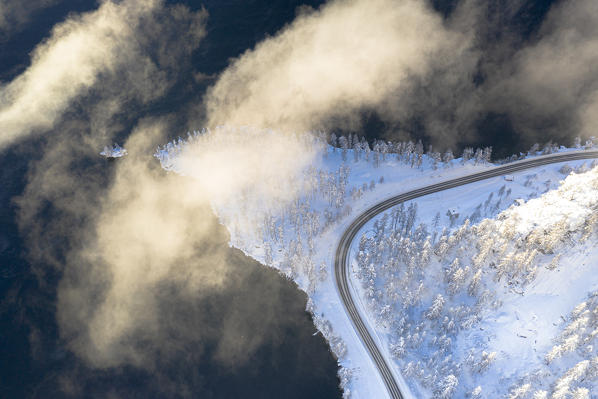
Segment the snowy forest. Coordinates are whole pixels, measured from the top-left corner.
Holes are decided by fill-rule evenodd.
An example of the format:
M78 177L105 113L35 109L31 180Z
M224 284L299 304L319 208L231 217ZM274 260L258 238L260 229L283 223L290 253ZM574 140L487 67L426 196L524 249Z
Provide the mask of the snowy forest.
M502 202L514 203L504 185L495 193L491 193L459 227L449 232L446 227L439 228L440 212L429 224L417 223L417 204L401 205L374 221L370 229L361 237L355 258L356 272L371 312L380 328L386 331L391 338L390 352L401 365L405 378L415 378L437 398L461 397L465 392L474 397L484 397L482 387L472 386L454 397L460 382L476 381L475 373L484 373L499 355L494 351L487 350L485 332L468 333L479 327L480 321L500 311L504 291L523 296L530 285L542 274L550 273L560 266L560 259L584 246L596 256L595 244L598 238L598 167L590 170L580 168L559 187L525 203L517 201L495 218L480 219L484 212L496 212ZM548 376L533 379L510 394L512 398L557 398L580 397L598 381L597 359L583 361L548 383ZM548 366L567 352L586 351L583 357L594 356L594 340L598 325L596 299L590 299L573 312L558 343L545 357ZM461 347L464 336L477 339L469 350ZM454 225L454 213L445 215L449 225ZM529 186L534 176L530 174L523 185Z

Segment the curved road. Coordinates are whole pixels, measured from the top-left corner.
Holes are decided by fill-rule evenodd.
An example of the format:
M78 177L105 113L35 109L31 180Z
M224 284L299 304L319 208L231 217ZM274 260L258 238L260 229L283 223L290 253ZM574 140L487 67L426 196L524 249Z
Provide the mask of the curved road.
M403 399L403 396L387 363L373 339L367 326L361 317L350 292L348 280L349 276L348 267L350 263L348 259L352 242L359 231L367 222L379 214L400 203L430 194L471 183L490 178L548 164L568 161L598 158L598 151L582 151L576 152L548 155L520 161L500 166L481 172L461 177L413 190L390 198L381 202L362 213L345 231L338 245L335 258L335 274L336 286L340 296L358 334L364 344L376 366L385 384L390 397L394 399Z

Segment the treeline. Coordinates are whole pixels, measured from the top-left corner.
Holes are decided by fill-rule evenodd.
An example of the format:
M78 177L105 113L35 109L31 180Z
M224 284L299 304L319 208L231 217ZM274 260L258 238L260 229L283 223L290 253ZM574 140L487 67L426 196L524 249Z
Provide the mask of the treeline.
M430 144L426 152L421 139L415 143L413 141L401 142L396 142L381 140L374 140L371 144L363 137L359 138L356 134L338 137L333 133L328 136L328 142L334 151L340 151L343 161L348 161L350 151L352 154L352 158L355 163L362 159L367 162L371 161L375 167L379 167L381 162L385 162L391 156L400 162L415 168L423 167L424 159L424 155L428 156L434 170L441 164L448 165L456 158L451 149L443 152L436 151ZM491 161L492 147L488 147L475 149L468 147L463 150L461 161L463 163L473 160L476 164Z
M363 137L359 137L355 134L351 134L338 136L334 133L328 135L319 131L319 137L327 138L328 144L332 146L334 151L339 150L342 154L342 159L346 161L351 157L348 152L352 152L352 159L356 162L360 160L371 161L377 167L389 157L393 157L405 164L415 168L422 166L424 155L428 155L434 169L441 165L448 165L456 156L451 149L443 151L437 151L430 144L425 152L425 147L421 140L414 141L399 142L376 140L370 143ZM515 154L505 158L494 160L498 165L523 159L528 156L548 155L567 148L552 141L550 141L542 145L538 143L533 144L528 151ZM492 146L480 148L464 147L459 160L462 164L472 160L475 164L492 161ZM581 137L575 137L573 147L577 149L590 149L595 148L594 137L588 139L582 144Z

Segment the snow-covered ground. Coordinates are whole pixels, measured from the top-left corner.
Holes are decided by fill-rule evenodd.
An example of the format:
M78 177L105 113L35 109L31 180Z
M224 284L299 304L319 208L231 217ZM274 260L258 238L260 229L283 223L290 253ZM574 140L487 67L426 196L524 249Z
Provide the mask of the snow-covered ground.
M557 191L556 186L570 169L561 163L516 173L512 182L496 178L417 199L418 211L409 235L391 227L394 216L392 210L365 225L363 240L353 246L355 288L365 313L394 358L417 397L443 397L443 389L451 380L459 383L451 397L463 397L476 391L483 397L507 397L521 378L526 381L541 370L559 373L556 364L542 370L546 354L569 312L591 292L595 291L598 279L595 275L598 254L595 235L598 197L595 186L598 170L570 176ZM582 172L589 162L578 161L567 164ZM543 378L544 384L534 386L551 392L549 378ZM462 225L465 219L477 221L472 227ZM452 222L446 209L460 217ZM412 202L405 204L406 216L411 208Z
M393 302L372 304L372 286L369 293L358 264L359 242L354 243L354 271L352 283L363 311L375 329L375 337L398 374L407 372L410 390L418 397L446 394L461 397L481 386L481 397L500 397L532 380L535 374L552 370L557 376L575 360L569 351L548 365L543 362L571 309L597 287L591 272L598 254L593 248L597 240L594 236L582 245L571 245L556 267L536 271L531 282L518 275L493 283L491 266L480 263L483 276L471 298L461 291L474 276L473 266L459 275L457 283L444 279L443 271L449 256L451 265L456 257L475 259L479 242L467 242L468 246L445 249L443 256L429 255L427 263L420 260L421 252L413 252L413 267L426 263L419 272L423 286L419 291L420 298L411 297L412 305L406 305L403 294L391 298ZM321 136L308 139L293 137L292 145L310 154L295 162L295 167L280 174L269 172L263 181L254 178L239 191L217 196L212 202L214 210L230 233L232 245L241 249L248 255L292 278L309 296L308 310L313 314L315 325L326 338L339 361L341 381L346 397L367 398L386 398L386 390L368 354L356 334L337 293L333 279L333 258L339 238L355 217L377 202L405 191L490 168L488 151L467 152L469 160L453 159L452 154L423 153L423 147L410 143L390 147L380 142L371 149L361 140L333 139L342 149L326 145ZM590 162L577 161L564 168L562 163L513 174L513 182L498 177L418 199L413 220L409 221L409 203L402 214L410 227L402 231L417 245L416 237L431 250L444 241L453 243L482 231L490 231L511 218L524 218L515 211L544 209L563 178L575 167L579 173ZM425 318L420 309L431 306L438 294L451 290L444 303L456 303L451 315L457 314L457 304L462 304L461 315L469 314L465 308L475 306L479 286L489 290L475 308L479 317L468 322L468 328L458 328L444 335L444 342L431 341L440 331L428 330L424 345L413 339L415 325L400 327L413 343L402 356L397 327L403 317L398 311L410 310L413 323L426 320L428 327L443 328L442 309L437 316ZM156 153L164 168L202 180L209 177L198 172L198 165L207 165L202 147L210 149L210 131L168 144ZM435 344L454 357L447 359L436 356L444 369L437 364L423 365ZM251 136L263 147L272 143L272 132L251 131ZM393 273L382 273L374 279L373 290L381 291ZM375 223L380 227L381 221L372 220L364 229L366 238L371 237ZM549 208L565 212L563 201L576 201L575 197L559 198L557 206ZM550 382L541 385L530 383L529 393L539 389L550 389ZM540 228L530 222L519 227L528 232ZM386 256L382 252L373 267L382 267ZM434 381L423 378L433 370L439 371ZM456 383L450 376L457 380L456 391L438 389ZM414 284L413 276L394 283ZM549 255L541 254L542 262L552 265ZM539 215L546 224L553 219ZM407 288L396 285L397 293ZM483 368L481 373L466 368ZM461 227L467 217L470 226ZM416 227L425 223L425 232ZM393 229L386 229L381 240ZM590 174L575 174L573 179ZM461 236L450 239L461 230ZM468 359L470 349L476 350ZM262 160L251 159L261 165Z

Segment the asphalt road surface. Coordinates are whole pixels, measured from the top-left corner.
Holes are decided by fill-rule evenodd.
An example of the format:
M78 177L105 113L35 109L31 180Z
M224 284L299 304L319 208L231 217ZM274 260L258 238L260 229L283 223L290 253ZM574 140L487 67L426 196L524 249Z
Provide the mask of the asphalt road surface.
M354 327L374 362L385 384L390 397L394 399L404 399L395 378L380 350L376 345L364 321L361 317L350 292L348 279L349 275L348 268L350 264L349 256L351 244L359 231L367 222L381 213L398 204L423 196L467 184L548 164L585 159L598 158L598 151L581 151L577 152L548 155L520 161L500 166L481 172L438 183L407 192L387 199L370 208L357 217L345 231L338 245L335 258L335 277L337 289L346 309L353 323Z

